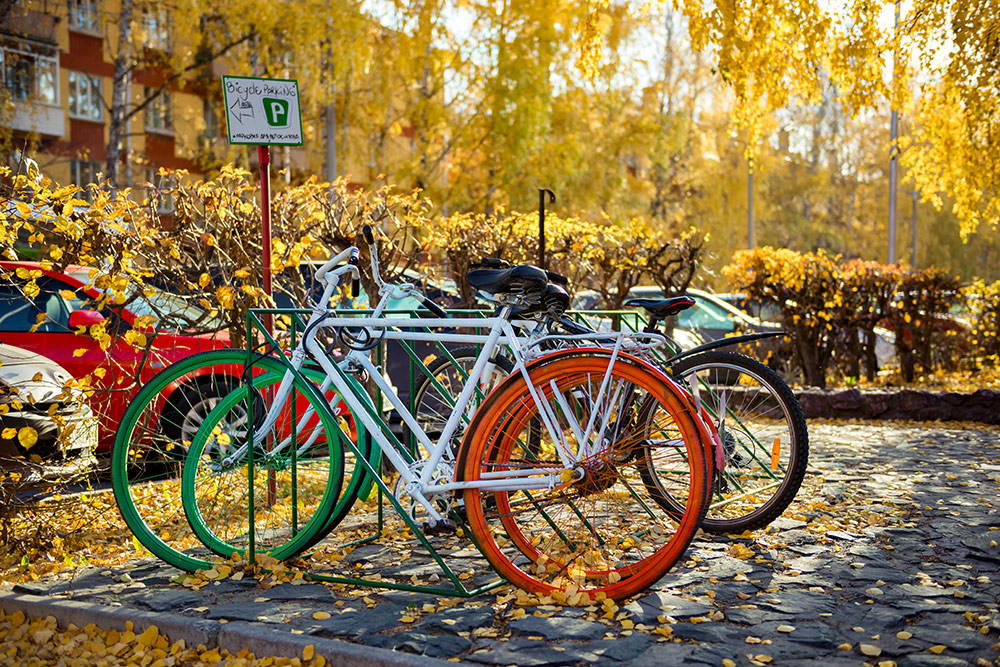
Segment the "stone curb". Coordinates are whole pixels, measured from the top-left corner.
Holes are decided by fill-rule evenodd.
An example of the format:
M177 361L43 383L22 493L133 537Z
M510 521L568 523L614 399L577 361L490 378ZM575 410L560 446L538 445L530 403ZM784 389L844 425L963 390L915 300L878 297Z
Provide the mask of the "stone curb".
M936 420L1000 424L1000 392L986 389L981 389L972 393L962 393L946 391L935 392L909 389L861 390L854 388L846 390L830 390L804 389L794 391L807 418L854 418L878 420L906 420L927 421Z
M796 388L793 391L807 419L827 418L845 419L978 422L988 424L1000 424L1000 391L981 389L972 393L902 389L885 389L879 390ZM730 394L741 395L741 389L730 387ZM761 397L754 397L755 405L760 405ZM769 406L776 407L776 403L771 399Z
M224 623L176 614L147 612L129 608L107 606L71 600L56 600L39 596L11 593L0 593L0 611L9 615L19 610L29 617L54 617L62 628L72 624L80 628L92 623L103 629L125 630L127 621L132 621L137 635L153 624L173 642L183 639L189 648L199 645L226 650L233 654L246 648L259 657L301 657L305 648L312 644L316 655L322 655L331 665L350 665L354 667L442 667L451 663L435 659L324 638L299 636L280 631L243 622Z

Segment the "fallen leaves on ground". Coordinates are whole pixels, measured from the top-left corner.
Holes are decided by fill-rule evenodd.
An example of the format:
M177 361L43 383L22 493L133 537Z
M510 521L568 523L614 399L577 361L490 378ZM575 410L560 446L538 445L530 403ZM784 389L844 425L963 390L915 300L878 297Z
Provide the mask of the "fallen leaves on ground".
M0 651L5 663L41 667L50 665L85 666L100 664L109 667L144 664L158 664L167 667L171 666L215 664L223 662L228 665L248 667L266 666L322 667L328 663L323 656L316 655L313 645L305 647L302 658L264 656L258 657L245 648L234 655L228 651L201 645L188 648L183 640L173 642L153 624L138 633L132 622L128 621L124 632L112 629L103 629L91 623L82 628L71 624L65 628L59 626L53 617L31 618L18 611L10 615L0 615Z

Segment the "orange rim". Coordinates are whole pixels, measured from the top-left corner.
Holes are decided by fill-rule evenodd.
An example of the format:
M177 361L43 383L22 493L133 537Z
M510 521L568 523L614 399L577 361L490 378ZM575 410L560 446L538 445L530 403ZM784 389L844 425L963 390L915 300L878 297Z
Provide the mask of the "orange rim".
M704 502L690 502L670 533L657 521L674 524L667 514L656 509L656 517L649 517L651 503L643 502L646 495L629 455L631 449L641 446L634 429L618 436L618 429L601 451L583 462L584 479L553 491L515 492L466 491L466 504L470 526L487 558L504 577L525 589L539 593L566 588L618 598L628 596L650 585L678 560L697 529L707 496L706 434L684 393L648 365L619 357L612 376L622 384L635 386L664 409L684 442L688 462L690 497ZM521 435L537 411L521 380L493 393L474 418L463 459L464 480L478 480L486 470L538 467L538 461L527 461ZM551 400L553 380L561 393L593 378L603 378L611 355L603 351L584 355L569 355L534 366L530 373L533 382ZM635 545L636 520L653 541L644 551ZM574 526L573 536L557 527L552 514ZM614 499L631 502L628 510L612 510L611 505ZM559 539L542 540L546 522ZM554 544L567 552L563 557L547 551ZM496 500L489 518L483 506L491 498ZM540 527L537 535L525 528L529 521ZM517 550L512 556L503 551L508 542ZM590 541L582 551L576 543Z

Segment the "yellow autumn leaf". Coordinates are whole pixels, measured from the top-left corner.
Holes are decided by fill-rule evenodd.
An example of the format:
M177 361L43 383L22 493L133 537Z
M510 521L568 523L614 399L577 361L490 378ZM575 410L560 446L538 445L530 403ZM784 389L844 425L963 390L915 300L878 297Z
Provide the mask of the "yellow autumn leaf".
M85 348L78 348L73 351L72 356L75 358L83 356L87 351L87 349Z
M13 439L17 434L17 429L13 428L5 428L0 435L3 439L8 440Z
M870 657L874 657L879 656L882 652L881 648L875 645L865 643L859 644L859 648L863 654Z
M315 654L315 648L313 644L310 644L303 649L303 659L307 661L312 660Z
M947 649L947 645L936 645L929 648L928 650L933 653L938 654L942 653L943 651Z
M223 286L217 289L216 295L219 302L223 308L232 309L235 304L236 292L230 286Z
M328 619L332 616L328 612L322 611L318 611L313 614L313 619L318 620L323 620Z
M234 276L238 278L246 278L250 276L250 272L244 268L241 268L234 273Z
M37 443L38 437L37 431L34 428L26 426L21 428L18 432L18 441L26 450L29 449Z
M199 277L198 282L200 286L204 288L209 286L212 282L210 275L206 273L202 273Z

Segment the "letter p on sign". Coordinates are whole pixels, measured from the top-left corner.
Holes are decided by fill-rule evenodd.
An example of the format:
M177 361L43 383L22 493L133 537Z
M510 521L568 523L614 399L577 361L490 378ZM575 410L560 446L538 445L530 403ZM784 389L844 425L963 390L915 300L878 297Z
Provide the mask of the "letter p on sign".
M290 123L289 113L290 107L289 101L284 99L272 98L264 97L262 101L265 113L266 120L268 125L273 128L287 128Z

